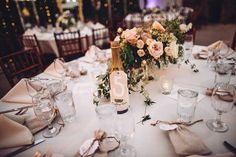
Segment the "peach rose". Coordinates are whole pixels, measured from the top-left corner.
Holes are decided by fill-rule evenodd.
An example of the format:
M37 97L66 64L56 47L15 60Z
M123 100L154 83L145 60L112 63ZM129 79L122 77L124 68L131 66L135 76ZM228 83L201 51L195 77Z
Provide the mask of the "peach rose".
M139 49L137 52L137 54L140 56L138 57L142 57L146 54L145 53L143 49Z
M153 42L153 40L149 38L146 40L146 44L149 45Z
M150 43L149 47L148 45L149 54L155 58L156 59L158 59L163 53L163 46L162 42L158 41L155 41L155 40L151 43Z
M164 31L165 31L164 27L158 22L156 21L152 24L152 28L157 30Z
M137 43L137 48L142 49L144 46L144 42L142 40L138 40Z
M137 30L138 29L134 28L132 29L126 29L124 33L124 38L130 43L134 45L134 43L135 45L138 39Z

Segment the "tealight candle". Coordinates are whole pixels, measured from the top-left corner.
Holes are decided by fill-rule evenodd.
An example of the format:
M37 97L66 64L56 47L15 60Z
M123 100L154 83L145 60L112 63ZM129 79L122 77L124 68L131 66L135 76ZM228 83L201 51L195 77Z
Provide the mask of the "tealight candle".
M162 94L166 94L164 95L170 94L173 86L173 79L169 77L165 76L162 76L160 79L160 86Z

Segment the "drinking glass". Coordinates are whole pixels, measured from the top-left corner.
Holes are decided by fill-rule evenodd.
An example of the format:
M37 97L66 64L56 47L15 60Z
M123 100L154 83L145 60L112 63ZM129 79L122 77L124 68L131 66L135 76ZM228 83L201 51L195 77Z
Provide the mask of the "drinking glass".
M73 121L75 119L76 113L76 112L73 99L72 94L72 92L68 90L64 91L58 94L54 97L55 104L58 108L61 116L63 120L63 121L68 123Z
M109 103L107 104L103 104L96 106L96 109L95 109L97 116L99 120L99 127L106 132L109 136L113 136L114 135L114 131L115 127L114 124L115 122L116 108L113 104L109 104Z
M186 60L187 59L189 59L190 58L192 54L193 44L193 35L191 34L186 34L185 36L184 47L185 51L184 52Z
M59 132L60 130L52 125L51 122L55 115L56 114L55 111L52 99L51 98L49 93L45 92L43 93L39 93L34 96L33 99L34 106L33 107L35 115L39 118L37 119L39 119L43 121L46 121L48 126L48 129L44 130L43 135L46 138L50 138L56 136Z
M191 90L185 89L182 89L178 90L178 98L177 113L179 117L179 120L183 121L181 122L189 123L191 122L194 116L196 105L197 104L198 92Z
M38 93L44 90L45 86L44 88L43 82L39 79L35 78L31 78L27 79L24 79L26 84L26 88L29 95L33 100L33 96Z
M120 140L120 146L118 150L117 151L118 155L116 156L123 157L135 157L136 155L136 151L134 147L128 144L128 139L129 141L132 137L133 138L135 131L135 123L134 118L130 107L125 113L119 114L116 115L116 132L117 136Z
M64 83L64 81L55 79L53 80L49 80L46 85L47 87L47 89L51 95L52 96L54 96L58 94L59 93L60 93L66 89L67 87Z
M68 63L68 70L70 78L73 79L78 78L80 75L79 65L78 61L72 61Z
M207 121L206 124L209 129L216 132L226 132L229 128L227 124L221 121L221 115L230 111L231 110L232 110L235 99L235 88L231 85L229 85L225 83L219 83L217 84L216 84L214 89L212 93L211 100L211 104L214 109L217 113L216 119L212 119Z
M224 83L229 84L233 68L234 68L234 62L232 62L224 60L220 60L216 63L215 72L215 77L214 84L220 83Z

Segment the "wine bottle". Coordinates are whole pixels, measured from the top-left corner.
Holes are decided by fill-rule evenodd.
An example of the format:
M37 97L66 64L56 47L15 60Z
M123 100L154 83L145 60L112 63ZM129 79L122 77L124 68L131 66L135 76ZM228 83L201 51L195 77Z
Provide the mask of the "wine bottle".
M127 79L127 75L123 70L123 68L120 59L120 47L119 42L113 41L115 42L111 42L112 58L112 63L110 77L110 83L111 91L110 89L111 102L116 105L118 115L119 114L125 113L128 109L129 105L129 99Z

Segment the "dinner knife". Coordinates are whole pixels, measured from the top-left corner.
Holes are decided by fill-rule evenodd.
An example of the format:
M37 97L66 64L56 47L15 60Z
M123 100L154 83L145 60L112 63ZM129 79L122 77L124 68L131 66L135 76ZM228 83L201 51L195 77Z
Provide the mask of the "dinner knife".
M21 148L17 149L17 150L5 155L5 156L2 157L11 157L16 155L28 149L32 148L32 147L37 145L45 141L47 139L40 139L35 141L33 142L35 143L25 146L24 146Z
M226 141L223 142L223 143L226 148L236 155L236 148Z
M17 111L24 109L33 107L33 105L28 105L30 106L26 106L12 109L8 110L2 111L0 113L1 114L12 112Z

